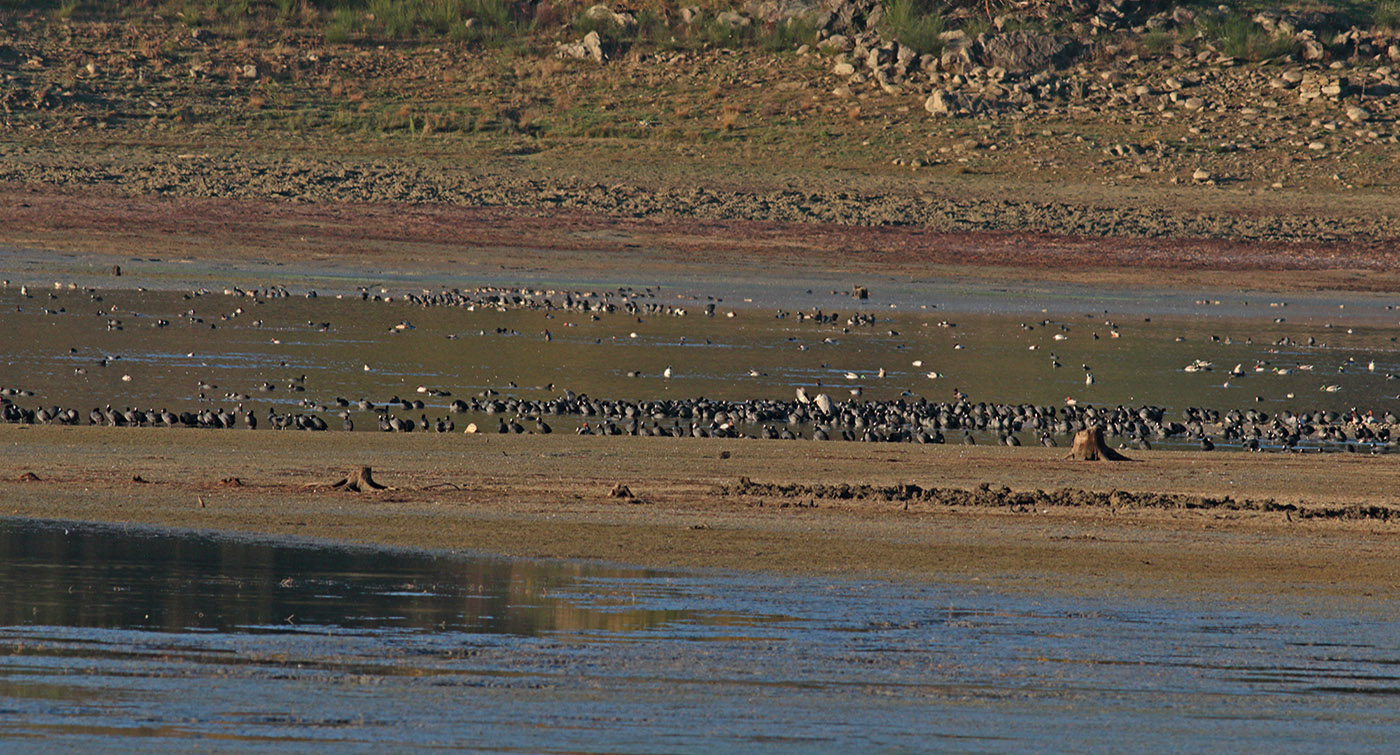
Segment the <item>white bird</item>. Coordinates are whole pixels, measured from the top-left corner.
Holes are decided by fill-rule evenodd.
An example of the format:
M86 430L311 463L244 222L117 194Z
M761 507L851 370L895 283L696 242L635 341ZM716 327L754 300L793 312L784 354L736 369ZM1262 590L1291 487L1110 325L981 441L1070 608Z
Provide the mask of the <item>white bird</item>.
M923 365L923 360L914 360L911 364L915 367L922 367Z
M1321 390L1325 392L1334 393L1340 391L1341 389L1340 385L1334 384L1330 384L1322 387Z
M943 374L935 371L931 371L926 374L926 378L933 379L938 379L943 377Z
M862 395L863 391L861 387L857 386L857 387L850 389L850 394L854 397L858 397Z
M844 376L847 380L856 380L860 377L856 373L847 371Z
M886 378L886 371L882 366L878 371L877 376L880 378Z
M1241 363L1237 363L1230 371L1231 376L1241 376L1245 374Z
M667 378L668 379L672 377L673 373L671 366L667 366L662 373L663 378Z
M1368 367L1367 367L1369 371L1375 371L1375 364L1374 360L1373 360L1368 363Z
M1092 373L1086 373L1085 380L1085 385L1094 385L1095 381Z
M363 371L367 372L371 371L371 367L367 364L363 364Z

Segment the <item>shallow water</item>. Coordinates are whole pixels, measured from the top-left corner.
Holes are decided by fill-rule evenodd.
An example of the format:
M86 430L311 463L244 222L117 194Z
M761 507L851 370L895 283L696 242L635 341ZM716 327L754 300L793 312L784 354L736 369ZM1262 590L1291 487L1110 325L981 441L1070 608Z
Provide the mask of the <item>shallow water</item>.
M1141 748L1389 751L1400 732L1400 629L1392 600L1213 603L1181 598L1054 597L1011 583L915 584L787 578L721 573L662 573L591 564L515 561L0 519L0 746L53 751L117 746L150 751L222 750L275 751L312 748L631 752L922 750L998 751L1117 750Z
M0 386L34 391L14 401L24 406L72 406L85 417L92 407L107 405L180 411L222 407L322 413L334 429L341 426L335 399L420 399L425 407L404 414L442 417L451 401L495 390L502 396L546 398L568 390L605 398L791 398L797 386L843 399L859 389L862 399L919 398L945 402L959 389L975 401L1060 405L1068 398L1092 405L1165 406L1173 418L1185 407L1310 411L1358 408L1382 413L1400 408L1400 353L1392 311L1376 301L1298 318L1290 308L1254 302L1267 316L1220 316L1212 303L1199 304L1195 316L1160 316L1145 310L1033 316L951 311L935 301L913 310L861 306L869 321L851 325L855 301L814 292L814 309L842 314L833 324L800 321L795 310L659 290L595 291L600 300L687 308L687 316L446 307L319 297L256 298L168 291L28 289L13 285L0 290L0 329L26 336L11 343L0 371ZM376 413L350 411L358 430L376 428ZM701 314L706 303L717 304L716 318ZM1190 372L1198 360L1213 367Z

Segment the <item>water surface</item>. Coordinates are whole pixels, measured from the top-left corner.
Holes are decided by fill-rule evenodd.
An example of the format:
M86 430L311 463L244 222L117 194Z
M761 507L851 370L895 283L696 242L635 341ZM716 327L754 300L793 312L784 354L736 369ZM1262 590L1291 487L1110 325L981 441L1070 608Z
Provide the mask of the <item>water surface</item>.
M150 751L319 749L643 752L916 750L1017 751L1171 748L1389 751L1400 732L1400 627L1392 600L1213 603L1174 595L1152 601L1044 595L1014 583L912 584L698 572L658 572L595 564L536 562L0 519L0 745L52 751L121 747Z

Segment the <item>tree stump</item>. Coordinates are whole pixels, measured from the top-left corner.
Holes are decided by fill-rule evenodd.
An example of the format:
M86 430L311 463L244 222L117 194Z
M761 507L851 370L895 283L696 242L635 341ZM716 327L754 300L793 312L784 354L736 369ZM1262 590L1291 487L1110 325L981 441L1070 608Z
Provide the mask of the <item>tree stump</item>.
M335 489L342 489L357 493L375 490L382 490L388 487L378 483L373 479L371 466L363 466L347 474L346 477L331 486Z
M1067 458L1089 461L1126 461L1131 460L1105 444L1103 437L1103 429L1097 426L1093 426L1077 432L1073 439L1072 449Z

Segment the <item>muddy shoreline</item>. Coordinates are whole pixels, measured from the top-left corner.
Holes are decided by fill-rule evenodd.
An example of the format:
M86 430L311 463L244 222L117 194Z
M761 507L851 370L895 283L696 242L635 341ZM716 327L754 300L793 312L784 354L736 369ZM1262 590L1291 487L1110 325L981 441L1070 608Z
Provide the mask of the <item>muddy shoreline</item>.
M1400 587L1395 519L1293 516L1297 509L1392 510L1394 503L1385 492L1400 482L1400 463L1316 455L1305 457L1210 456L1187 452L1153 452L1128 465L1066 461L1060 449L851 446L811 448L759 441L671 440L663 447L626 438L338 435L321 435L310 450L301 434L87 428L0 427L0 458L8 472L0 483L0 515L159 525L278 535L305 535L352 543L467 550L531 558L580 558L662 567L693 567L961 581L985 579L1032 589L1235 595L1365 595ZM1144 493L1276 501L1274 508L1031 505L949 505L935 501L890 501L881 496L846 499L724 494L744 477L760 482L890 486L915 484L994 493L1067 489L1119 495L1121 502ZM386 491L359 495L329 488L348 468L370 462ZM635 498L613 498L608 492L618 483L627 483Z

